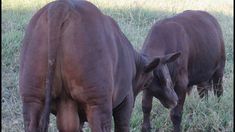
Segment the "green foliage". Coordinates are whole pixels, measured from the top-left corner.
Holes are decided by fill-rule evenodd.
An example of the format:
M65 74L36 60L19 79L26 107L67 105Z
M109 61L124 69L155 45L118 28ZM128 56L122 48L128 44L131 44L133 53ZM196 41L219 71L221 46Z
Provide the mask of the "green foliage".
M123 0L119 1L113 0L91 0L95 5L102 10L104 14L109 15L115 19L124 33L136 49L140 50L146 36L153 23L159 20L176 14L188 9L205 10L209 12L217 18L222 28L226 49L226 61L224 81L224 95L218 103L217 98L210 93L208 101L200 100L195 89L192 92L190 96L187 96L184 108L184 112L182 120L182 127L184 131L233 131L233 82L233 53L233 0L219 0L215 2L214 0L206 0L202 1L194 0L189 1L187 0L169 0L165 1L159 0ZM22 103L20 99L18 87L19 61L19 54L22 40L26 26L34 13L52 0L16 0L3 0L2 3L2 131L13 131L17 132L25 130L23 128ZM160 131L168 131L172 130L172 126L169 115L169 110L165 109L155 98L151 116L153 131L156 129ZM135 132L140 130L142 121L141 98L141 93L137 98L131 120L131 131ZM55 117L51 115L51 119L49 131L57 131L55 121ZM84 131L90 131L86 127Z

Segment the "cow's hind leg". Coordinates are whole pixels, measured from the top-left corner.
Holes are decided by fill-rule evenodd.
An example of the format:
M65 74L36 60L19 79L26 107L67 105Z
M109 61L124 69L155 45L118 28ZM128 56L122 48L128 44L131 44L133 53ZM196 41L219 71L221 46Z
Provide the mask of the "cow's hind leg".
M69 99L61 99L58 104L57 109L57 116L56 114L57 120L57 126L60 132L78 132L79 130L79 117L77 111L77 106L76 102L73 101Z
M151 111L152 107L152 103L153 97L149 92L150 91L145 90L143 91L142 104L143 120L142 129L141 127L141 132L149 132L151 131L150 116Z
M84 122L81 122L80 120L79 132L83 132L83 130Z
M120 105L113 110L114 123L115 127L115 132L129 132L129 126L130 126L129 124L131 116L132 109L134 104L133 103L134 99L133 101L133 96L129 95L128 95Z
M86 110L88 122L92 132L109 132L111 131L112 119L112 110L111 99L106 101L102 103L104 104L96 104L98 105L91 104L93 105L89 104L87 107L87 112Z
M214 95L217 95L215 96L220 97L223 93L223 70L218 70L218 72L217 70L213 76L213 87Z
M201 99L205 97L205 99L208 99L208 90L211 90L212 86L212 82L210 79L209 81L203 82L197 85L197 90L199 95Z
M23 97L23 112L24 122L25 132L39 132L39 123L42 110L43 106L42 101L41 103L38 99L38 101L35 101L35 99L27 98L28 97Z

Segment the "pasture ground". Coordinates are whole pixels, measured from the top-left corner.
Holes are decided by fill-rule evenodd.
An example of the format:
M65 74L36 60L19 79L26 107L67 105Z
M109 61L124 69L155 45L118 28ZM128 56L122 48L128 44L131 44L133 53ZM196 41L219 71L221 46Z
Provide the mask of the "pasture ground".
M179 0L181 1L173 0L122 0L118 1L112 0L92 0L92 2L106 14L109 15L115 19L124 33L136 49L136 50L140 50L149 29L154 22L165 18L189 9L206 10L217 18L222 28L226 47L226 63L224 81L224 95L218 103L215 97L210 92L209 101L204 101L200 100L196 90L192 91L191 95L187 97L184 107L184 112L182 120L182 125L183 131L191 132L202 131L219 131L228 132L233 131L233 116L234 108L233 101L234 97L233 90L234 86L233 85L233 53L234 55L233 46L233 14L233 0ZM19 95L18 85L19 63L19 53L21 46L21 42L24 35L25 28L34 13L52 0L3 0L2 3L2 71L2 96L1 100L2 106L1 113L2 111L2 131L7 132L18 132L23 131L22 104ZM165 108L155 98L151 118L153 128L152 131L158 130L166 132L172 130L172 126L169 115L169 110ZM141 93L137 98L131 120L131 131L136 132L140 130L142 121L141 98ZM55 117L51 114L51 119L49 131L52 132L56 131ZM89 129L85 127L84 131L89 131Z

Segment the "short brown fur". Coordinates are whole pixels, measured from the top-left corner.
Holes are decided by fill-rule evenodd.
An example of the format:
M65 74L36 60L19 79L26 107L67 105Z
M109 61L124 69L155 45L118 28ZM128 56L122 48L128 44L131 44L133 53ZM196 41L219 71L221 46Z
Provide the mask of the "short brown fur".
M69 132L82 131L82 126L85 121L88 121L92 132L111 132L111 122L112 116L114 117L115 129L116 132L129 132L129 123L135 97L144 87L147 87L153 76L152 70L160 63L160 58L155 58L150 61L146 61L145 57L136 52L116 23L112 18L101 13L99 9L89 2L85 1L61 0L49 3L36 13L31 20L26 31L21 52L19 86L20 84L20 92L23 104L24 125L26 132L44 132L48 130L49 116L50 112L56 115L57 126L60 132Z
M173 123L174 129L176 132L180 131L180 127L182 114L186 93L190 91L193 85L197 85L198 87L199 94L201 98L208 94L208 86L211 87L213 82L213 86L214 94L220 97L223 92L222 81L225 63L225 55L224 42L222 32L219 24L215 18L207 12L203 11L194 11L188 10L174 16L170 18L165 19L155 23L151 29L146 39L142 49L143 54L144 54L150 58L156 56L163 56L170 53L180 52L181 54L179 58L175 61L166 65L160 66L154 71L154 79L152 85L149 87L155 87L155 89L160 89L156 87L162 87L161 81L165 80L158 77L159 73L163 67L170 73L171 79L174 85L174 89L178 96L179 100L177 106L171 110L171 119ZM160 95L153 95L151 90L145 89L143 96L142 105L144 116L144 120L142 128L142 132L150 131L150 114L152 107L152 100L153 96L159 99L161 103L165 104L167 100Z

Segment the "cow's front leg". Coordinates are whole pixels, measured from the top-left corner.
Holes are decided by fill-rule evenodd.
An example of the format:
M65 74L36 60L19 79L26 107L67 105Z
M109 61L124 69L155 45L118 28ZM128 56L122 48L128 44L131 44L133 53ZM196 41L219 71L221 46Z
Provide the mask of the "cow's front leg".
M145 90L143 91L142 104L143 118L143 122L141 130L141 132L149 132L151 131L150 116L151 111L152 107L152 103L153 97L149 92L150 91Z
M183 107L185 99L186 93L182 93L182 95L177 97L179 97L179 99L178 103L176 107L172 109L170 114L172 122L173 122L174 132L180 132L181 126L182 115Z
M181 122L182 118L183 106L185 101L186 93L188 86L187 88L188 83L188 79L186 75L182 75L180 79L175 86L175 92L177 93L179 100L178 99L178 104L172 109L170 114L171 118L172 123L173 121L174 132L180 132L181 128Z
M115 132L129 132L130 130L129 131L130 123L129 125L130 121L131 115L134 103L134 99L131 93L123 100L123 101L118 107L114 108L113 113L115 128Z

